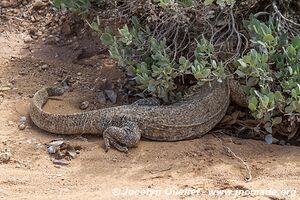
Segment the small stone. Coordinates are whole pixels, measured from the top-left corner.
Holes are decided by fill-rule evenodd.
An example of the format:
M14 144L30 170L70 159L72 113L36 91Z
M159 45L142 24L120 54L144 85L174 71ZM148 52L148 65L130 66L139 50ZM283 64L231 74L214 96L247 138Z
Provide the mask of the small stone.
M47 149L47 150L49 154L53 154L57 152L57 148L53 146L49 146Z
M18 127L19 130L24 130L26 127L26 125L22 123L23 124L19 124Z
M106 99L105 95L103 91L100 91L97 95L96 97L97 101L101 104L105 104L106 103Z
M11 154L10 153L6 151L7 152L0 153L0 161L4 163L8 163L11 158Z
M80 105L80 109L83 110L87 109L89 105L89 102L87 101L83 101Z
M47 70L49 66L46 64L45 64L41 66L40 65L39 70Z
M112 90L105 90L105 93L111 102L115 104L117 100L117 96L116 92L115 92Z
M69 165L69 162L62 160L54 159L53 162L53 164L58 165Z
M8 121L8 126L14 126L15 123L12 121Z
M67 151L68 155L73 159L75 159L77 155L76 151L75 150L74 148L73 150Z
M26 13L22 13L22 17L25 18L29 17L28 16Z
M10 87L1 87L0 89L0 93L1 92L7 91L11 89Z
M24 123L24 125L27 121L27 118L25 116L21 116L19 121L20 123Z
M16 168L21 168L21 166L22 165L18 164L17 163Z
M78 72L77 75L80 76L83 74L80 72Z
M45 3L43 1L39 0L35 0L34 4L33 2L33 7L31 7L35 10L38 10L43 8L45 5Z
M283 140L280 140L279 143L279 145L285 145L287 143Z
M36 144L35 146L35 150L38 150L44 147L43 146L42 144Z
M36 22L36 18L33 16L31 16L30 19L31 22Z

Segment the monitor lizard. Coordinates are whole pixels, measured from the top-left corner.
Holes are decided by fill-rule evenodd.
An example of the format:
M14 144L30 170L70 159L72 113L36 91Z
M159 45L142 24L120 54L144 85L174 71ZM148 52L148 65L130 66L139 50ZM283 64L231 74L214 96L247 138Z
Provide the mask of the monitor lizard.
M43 106L47 101L50 96L58 96L64 93L63 88L43 88L36 92L33 97L30 108L30 116L35 125L42 129L52 133L61 134L101 134L103 135L106 152L113 145L117 150L128 153L128 147L136 146L142 136L143 137L151 140L162 141L176 141L196 138L208 133L225 115L230 102L230 91L233 85L231 81L224 81L221 83L214 81L203 85L195 94L179 102L169 105L159 105L158 101L152 98L138 100L132 104L106 108L79 113L69 114L56 114L47 112L43 110ZM237 95L236 99L240 99Z

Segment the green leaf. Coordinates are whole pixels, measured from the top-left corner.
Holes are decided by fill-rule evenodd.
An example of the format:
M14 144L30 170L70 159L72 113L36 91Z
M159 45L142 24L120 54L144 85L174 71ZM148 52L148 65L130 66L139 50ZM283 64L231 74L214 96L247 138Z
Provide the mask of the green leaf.
M236 70L235 73L236 74L241 78L244 78L245 77L245 73L240 70Z
M52 3L54 6L55 7L58 9L62 8L61 7L62 1L60 0L53 0Z
M247 79L246 84L247 86L252 87L256 85L257 85L257 84L259 80L258 79L254 77L249 77L251 78Z
M273 118L272 122L272 126L279 125L282 121L282 117L276 117L274 118Z
M208 6L206 5L211 5L214 1L215 0L206 0L204 1L204 5Z
M288 106L286 107L285 108L285 113L289 114L293 112L294 110L292 106Z
M101 41L106 45L112 45L114 42L113 36L108 33L103 33L101 37Z
M288 54L292 56L295 56L297 52L296 53L296 49L292 46L289 46L287 49Z
M252 96L249 101L248 107L252 112L257 110L257 107L258 101L256 97Z
M179 59L179 64L184 65L186 62L187 61L185 57L183 56L182 55Z
M131 20L134 27L134 28L139 29L141 26L139 21L137 17L136 16L132 16Z
M268 42L272 42L276 39L270 34L268 34L264 36L263 39L264 41Z
M274 132L272 130L272 124L269 122L267 122L264 126L265 130L270 133Z
M293 38L292 43L293 47L297 49L300 49L300 36L297 36Z
M291 92L291 94L293 98L297 98L298 95L296 90L294 89L292 89Z
M277 91L273 94L275 94L275 100L278 101L284 101L284 97L280 91Z

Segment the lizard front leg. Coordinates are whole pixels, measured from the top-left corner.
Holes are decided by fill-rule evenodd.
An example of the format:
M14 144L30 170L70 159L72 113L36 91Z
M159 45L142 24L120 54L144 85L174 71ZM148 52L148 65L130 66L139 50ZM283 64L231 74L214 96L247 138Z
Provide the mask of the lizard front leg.
M120 127L115 126L111 126L107 128L106 129L103 133L103 135L105 146L105 150L108 151L112 145L114 147L118 150L122 152L128 153L128 148L137 145L141 137L141 133L139 128L137 124L133 122L130 122L126 121L128 122L123 122Z

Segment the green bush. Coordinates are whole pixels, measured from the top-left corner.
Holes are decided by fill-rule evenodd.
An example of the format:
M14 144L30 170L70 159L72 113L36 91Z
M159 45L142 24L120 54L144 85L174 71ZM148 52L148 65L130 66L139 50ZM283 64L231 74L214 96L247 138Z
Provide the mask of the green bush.
M217 79L221 81L225 76L223 64L215 59L213 55L214 48L204 37L200 37L198 42L196 41L197 46L195 47L194 58L192 61L183 56L182 56L177 59L170 57L170 49L168 49L165 38L160 41L151 36L150 28L142 26L137 18L133 16L130 29L127 24L118 30L119 34L117 37L108 27L101 37L103 43L109 46L109 50L111 57L117 61L119 65L125 67L132 76L140 90L161 99L166 103L176 101L181 94L177 90L176 79L184 80L185 76L192 75L198 82L199 87L205 82Z
M238 68L236 72L238 76L246 81L245 91L249 97L249 109L251 110L254 117L261 120L265 124L264 127L268 132L272 133L272 127L281 123L284 115L292 116L293 115L300 112L300 37L298 36L289 38L287 34L283 31L278 31L279 29L277 25L271 20L267 23L261 22L253 17L245 23L248 30L251 36L251 43L254 47L244 56L238 60Z
M91 7L91 4L94 3L99 6L105 5L104 4L108 1L104 0L52 0L51 2L53 6L57 9L61 10L69 10L72 12L78 13L81 14L88 14L89 11Z

